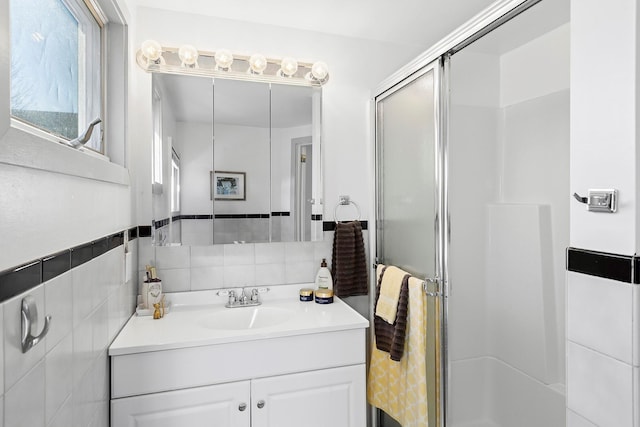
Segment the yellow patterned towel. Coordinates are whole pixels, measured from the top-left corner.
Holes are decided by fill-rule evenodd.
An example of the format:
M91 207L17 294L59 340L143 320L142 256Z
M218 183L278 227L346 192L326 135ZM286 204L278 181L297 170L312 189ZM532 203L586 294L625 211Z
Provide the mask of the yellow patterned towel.
M380 295L375 310L375 314L390 324L394 323L396 319L397 310L401 287L403 279L408 273L395 266L388 266L384 272L384 273L380 287ZM377 272L379 277L381 270L379 265Z
M379 350L373 345L369 372L368 376L367 397L370 404L383 410L397 421L404 427L428 427L426 353L426 295L423 289L421 280L412 277L409 281L409 302L408 317L404 355L399 362L391 360L388 353Z

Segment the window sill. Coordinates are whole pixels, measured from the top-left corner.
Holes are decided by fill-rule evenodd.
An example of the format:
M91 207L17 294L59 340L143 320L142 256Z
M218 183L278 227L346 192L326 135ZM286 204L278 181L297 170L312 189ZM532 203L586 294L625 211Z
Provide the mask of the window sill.
M46 140L33 134L19 129L12 119L11 125L0 141L0 163L73 176L128 186L130 182L128 170L122 166L112 163L105 157L98 154L85 152L62 144Z

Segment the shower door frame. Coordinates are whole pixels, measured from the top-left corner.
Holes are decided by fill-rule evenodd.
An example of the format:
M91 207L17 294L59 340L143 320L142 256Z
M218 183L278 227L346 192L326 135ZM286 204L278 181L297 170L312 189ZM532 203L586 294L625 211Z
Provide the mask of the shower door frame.
M434 94L438 97L436 105L436 155L435 159L437 208L436 227L436 269L438 286L436 290L440 312L439 344L440 348L439 384L438 427L449 427L448 401L449 377L448 354L448 300L451 288L448 278L448 264L450 233L450 220L448 204L448 150L450 57L454 54L536 4L543 0L499 0L474 17L389 77L376 88L371 104L372 112L372 132L374 148L372 177L376 187L374 211L376 227L371 230L372 252L376 256L378 242L377 229L382 219L377 209L380 184L378 180L377 156L379 127L381 123L377 107L378 102L399 90L430 70L434 70ZM372 408L371 419L373 427L379 427L377 409ZM373 325L373 301L370 301L370 321ZM373 276L370 284L375 290L376 282ZM373 343L373 332L371 328L371 339Z

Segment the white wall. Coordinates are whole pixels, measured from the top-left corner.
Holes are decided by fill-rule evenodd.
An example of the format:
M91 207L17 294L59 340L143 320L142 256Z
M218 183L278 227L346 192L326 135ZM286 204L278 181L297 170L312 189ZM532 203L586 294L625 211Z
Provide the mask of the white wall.
M245 200L237 201L216 200L215 205L215 214L233 213L254 214L263 214L270 213L270 184L271 180L270 171L270 128L215 124L214 170L237 172L245 172Z
M181 214L187 215L212 214L212 207L210 181L213 161L212 128L211 123L178 122L176 138L181 144L182 148L180 152L181 180Z
M292 139L301 137L310 136L312 135L311 125L288 128L276 128L272 129L271 156L271 176L272 182L271 205L271 210L278 212L286 212L292 210L292 171Z
M590 188L614 188L619 190L619 208L616 214L597 214L586 210L584 205L573 201L570 215L571 227L570 246L597 251L627 255L637 254L640 245L638 199L638 109L639 9L637 0L618 0L606 3L593 0L573 0L571 4L572 22L571 33L571 151L570 192L584 193ZM640 404L637 393L640 382L640 354L638 322L640 294L636 285L575 273L568 273L567 353L568 427L597 426L636 427L640 425Z
M20 349L20 302L26 293L0 304L0 321L3 333L0 357L0 425L40 427L60 425L108 427L109 381L107 347L133 311L135 299L135 281L124 282L124 247L119 247L28 291L36 300L41 319L48 313L53 318L47 338L24 355ZM0 271L124 230L136 224L134 207L135 193L129 184L131 144L121 146L114 157L123 167L52 142L45 141L10 127L9 114L9 67L8 2L1 2L0 11L0 97L3 101L0 107L0 181L4 184L0 196L0 234L3 238L3 248L0 254ZM118 76L119 84L126 88L127 63L121 60L110 62L109 71ZM120 99L120 103L108 105L112 113L128 113L127 101L114 91L109 94L111 100ZM124 3L116 1L117 12L132 29L135 24ZM120 142L129 135L127 126L118 116L119 130L110 134ZM138 248L135 241L129 248L135 256ZM120 34L120 43L126 47L126 34Z

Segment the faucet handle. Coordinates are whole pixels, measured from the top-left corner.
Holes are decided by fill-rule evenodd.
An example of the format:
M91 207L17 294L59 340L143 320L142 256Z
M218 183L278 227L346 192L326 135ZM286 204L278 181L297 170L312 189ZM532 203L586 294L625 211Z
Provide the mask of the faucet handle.
M268 292L270 289L266 287L263 287L259 288L253 288L251 291L251 301L256 302L260 301L259 300L259 294L262 293Z
M218 297L219 296L228 296L228 305L232 305L237 303L238 300L236 294L235 290L222 290L217 292Z

